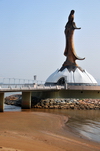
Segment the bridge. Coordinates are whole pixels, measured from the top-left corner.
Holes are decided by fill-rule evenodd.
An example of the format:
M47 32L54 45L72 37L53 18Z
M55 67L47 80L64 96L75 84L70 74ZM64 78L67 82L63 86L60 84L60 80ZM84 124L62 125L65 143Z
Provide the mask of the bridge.
M1 81L0 88L0 112L3 112L4 110L4 94L7 92L22 92L22 106L21 104L22 109L30 109L31 107L31 96L32 96L43 99L50 98L81 98L81 99L85 98L100 99L100 86L94 86L78 85L74 85L66 84L62 86L58 85L54 86L45 86L45 85L38 82L36 83L30 82L32 83L10 83L2 83Z

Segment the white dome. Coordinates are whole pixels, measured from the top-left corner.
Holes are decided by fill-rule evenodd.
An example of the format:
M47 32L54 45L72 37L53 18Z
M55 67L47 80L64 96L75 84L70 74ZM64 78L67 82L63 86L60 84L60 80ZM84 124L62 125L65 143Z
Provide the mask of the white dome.
M63 71L59 71L58 69L52 74L47 78L46 83L47 84L57 84L60 79L63 78L66 82L67 83L74 84L78 84L93 85L97 85L97 82L92 75L91 75L85 70L82 71L78 68L77 67L75 71L70 71L69 73L69 71L66 67Z

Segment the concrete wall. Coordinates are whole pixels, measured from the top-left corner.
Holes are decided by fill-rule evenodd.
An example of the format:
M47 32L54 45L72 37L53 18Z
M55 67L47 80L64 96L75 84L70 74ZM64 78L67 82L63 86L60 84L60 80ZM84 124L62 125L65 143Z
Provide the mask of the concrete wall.
M53 90L47 91L43 91L41 92L43 93L39 92L34 93L33 91L32 96L34 96L40 98L87 98L100 99L100 92L96 90L67 90L61 89L63 90Z

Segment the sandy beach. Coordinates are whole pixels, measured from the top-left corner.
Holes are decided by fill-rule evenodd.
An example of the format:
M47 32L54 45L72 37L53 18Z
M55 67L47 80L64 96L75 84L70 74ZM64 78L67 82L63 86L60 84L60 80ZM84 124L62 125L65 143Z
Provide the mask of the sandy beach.
M65 124L68 120L68 118L64 116L57 115L48 113L34 112L26 112L22 111L24 112L8 112L0 113L0 151L52 151L100 151L100 144L95 142L90 141L83 138L81 136L77 136L68 131L68 129L65 129Z

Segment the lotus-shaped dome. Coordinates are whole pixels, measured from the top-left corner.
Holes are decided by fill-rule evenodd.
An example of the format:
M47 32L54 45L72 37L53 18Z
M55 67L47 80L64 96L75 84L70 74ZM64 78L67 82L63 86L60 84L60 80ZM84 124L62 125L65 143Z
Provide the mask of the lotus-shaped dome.
M82 70L82 71L78 68L77 67L75 71L70 71L66 68L62 71L58 70L58 69L48 77L45 84L48 85L57 85L55 84L61 85L65 83L67 83L73 85L97 85L97 82L92 75L87 72L86 70Z

